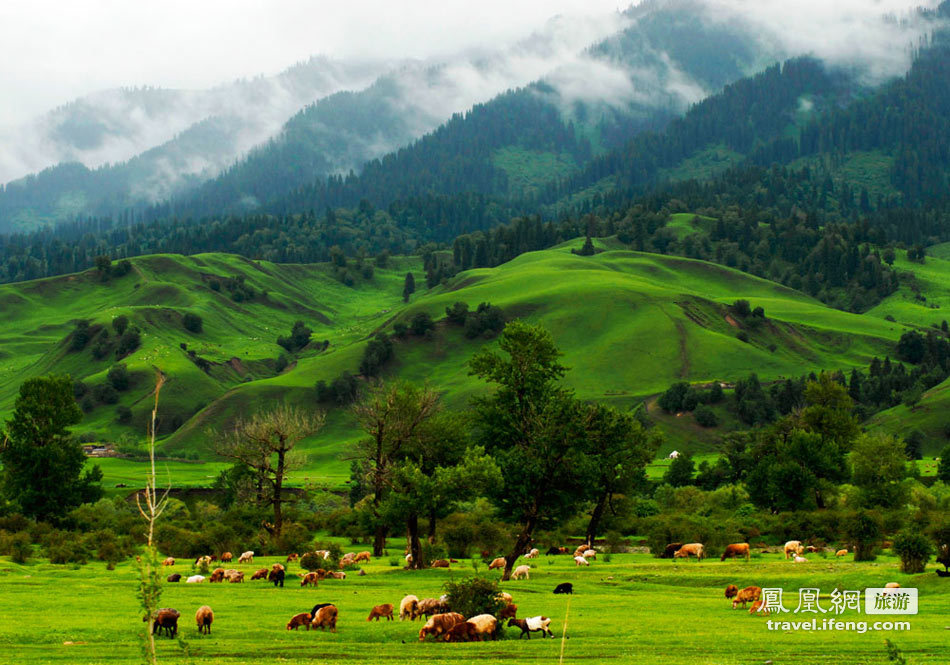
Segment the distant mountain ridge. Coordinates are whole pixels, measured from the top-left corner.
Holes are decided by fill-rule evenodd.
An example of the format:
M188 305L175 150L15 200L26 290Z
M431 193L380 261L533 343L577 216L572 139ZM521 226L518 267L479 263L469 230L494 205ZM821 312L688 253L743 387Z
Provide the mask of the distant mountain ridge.
M195 216L223 211L240 212L266 207L268 202L332 174L346 174L429 133L451 117L493 97L500 81L517 88L538 80L521 93L540 97L568 122L577 125L595 153L618 145L645 128L657 128L695 102L769 60L752 37L726 24L710 24L682 9L691 2L647 2L602 25L584 28L556 19L531 38L504 50L473 54L439 63L406 62L368 82L369 67L349 74L350 86L339 85L318 100L301 104L273 139L248 129L246 117L217 112L187 126L177 136L122 163L93 170L68 162L8 185L0 195L0 232L71 219L79 214L113 215L170 198L173 204L149 213L152 218L168 213ZM67 156L93 155L114 129L80 105L58 127L67 140ZM124 92L125 97L143 97L142 106L156 113L173 102L168 91ZM328 77L340 83L348 77L340 74ZM267 97L266 80L257 84ZM242 102L251 115L255 104ZM186 191L201 186L194 197Z

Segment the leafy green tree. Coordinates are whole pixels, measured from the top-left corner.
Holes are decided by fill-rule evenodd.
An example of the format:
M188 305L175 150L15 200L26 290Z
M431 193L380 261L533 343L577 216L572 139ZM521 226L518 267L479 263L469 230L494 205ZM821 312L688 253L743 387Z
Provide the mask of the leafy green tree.
M922 459L923 453L923 446L925 438L924 434L919 429L914 429L905 436L905 451L908 458L912 460L918 460Z
M798 428L792 419L786 418L761 434L751 452L752 461L750 470L745 480L752 501L757 505L775 512L801 509L803 504L823 508L826 494L838 483L847 478L847 468L845 455L833 440L824 440L819 434Z
M854 547L854 561L873 561L876 557L876 551L881 541L882 526L880 518L876 513L861 511L847 517L842 524L844 534L850 540Z
M686 397L690 390L690 385L686 382L678 382L671 385L658 399L657 404L668 413L675 413L682 410Z
M23 514L42 520L56 520L81 503L94 501L101 497L102 491L98 483L103 477L98 465L84 472L85 458L81 445L73 438L68 429L82 420L82 413L74 401L72 380L67 376L49 376L27 380L21 385L15 402L13 416L6 423L3 441L0 445L0 462L3 466L1 487L7 500L18 505Z
M127 316L123 315L119 315L114 317L111 324L113 328L117 335L121 336L125 332L129 325L129 320Z
M353 412L361 428L367 436L352 447L348 457L356 463L351 466L355 481L367 488L368 496L365 506L374 530L374 556L383 556L388 525L385 502L394 484L398 466L421 438L426 436L425 430L439 411L437 394L427 387L419 388L407 383L394 383L390 385L380 383L370 389L363 401L355 406Z
M845 453L849 450L859 432L858 424L852 413L853 403L843 379L839 383L830 373L822 373L816 381L808 381L805 390L805 400L807 405L801 414L801 421L807 430L818 434L824 443L833 444Z
M462 502L472 500L489 487L501 483L500 473L492 458L486 455L481 448L461 448L457 436L453 446L451 433L458 428L436 427L424 427L419 430L420 436L405 449L403 459L395 463L390 478L390 489L381 509L391 523L399 520L405 524L411 556L410 567L419 569L428 565L421 546L419 520L423 516L430 516L430 538L434 539L435 521L439 513L446 514ZM440 457L451 459L444 466L436 462ZM436 433L442 434L437 439L431 436Z
M684 454L681 454L673 459L663 477L663 482L674 487L679 487L689 485L693 483L694 463L690 455Z
M740 318L747 318L752 312L750 303L748 300L740 299L735 301L732 307L732 311Z
M323 414L312 415L306 414L291 406L281 405L269 411L261 411L247 418L241 416L227 432L213 433L216 454L254 471L257 484L257 504L273 506L273 525L264 525L275 538L280 538L283 525L283 488L287 473L303 465L305 458L294 449L299 442L322 428L324 420Z
M139 348L141 341L141 336L138 328L132 327L125 331L118 339L116 346L116 358L120 359L130 354Z
M364 350L359 369L360 373L365 377L374 377L378 376L382 368L393 356L393 344L391 339L387 334L380 332L368 343Z
M903 442L891 436L865 434L858 438L850 455L852 471L852 483L861 490L862 500L866 506L892 508L899 506L905 499L906 492L902 483L907 474L907 459Z
M112 261L111 257L104 255L95 256L94 263L98 275L101 281L107 281L110 275L111 275Z
M637 484L643 481L645 467L653 458L661 442L660 434L647 431L635 417L601 405L589 405L585 415L585 446L592 472L589 486L589 497L593 504L586 532L586 542L594 543L604 514L618 494L629 494Z
M449 321L457 325L464 325L469 312L469 307L467 303L463 302L456 302L450 307L446 307L446 316Z
M434 324L430 315L426 312L418 312L410 319L410 328L413 334L419 336L423 336L430 330L434 329Z
M119 395L115 388L109 383L102 384L99 384L93 387L92 394L95 399L101 403L106 404L116 404L119 400Z
M182 324L185 329L193 333L201 333L203 329L203 320L200 315L190 312L186 312L182 319Z
M85 348L91 338L91 334L89 322L86 320L81 320L76 323L76 326L70 337L70 350L75 351L80 351Z
M116 390L121 392L127 390L130 384L130 375L125 364L116 364L107 372L107 379L110 385Z
M504 579L509 579L514 562L523 554L536 528L556 524L576 511L578 497L584 495L589 474L589 461L580 442L585 440L583 409L572 394L557 384L566 371L559 361L560 354L549 332L542 328L515 320L505 327L496 349L487 347L470 359L470 373L495 386L493 394L474 399L475 440L496 460L504 482L488 491L501 517L517 524L517 537L506 559Z
M592 256L597 252L593 244L591 237L587 236L583 245L580 250L571 250L576 254L580 256Z
M937 475L938 479L945 483L950 483L950 444L943 449L941 453L937 471Z
M892 550L900 557L902 572L909 574L923 573L933 551L933 547L927 538L917 530L903 530L893 540Z
M407 272L405 277L403 290L402 295L404 302L408 302L411 295L416 289L414 276L411 272Z
M703 404L694 411L694 417L699 425L706 428L714 427L719 424L718 418L713 410Z
M296 321L293 325L290 336L279 336L276 342L290 353L294 353L304 348L311 342L312 330L305 325L303 321Z

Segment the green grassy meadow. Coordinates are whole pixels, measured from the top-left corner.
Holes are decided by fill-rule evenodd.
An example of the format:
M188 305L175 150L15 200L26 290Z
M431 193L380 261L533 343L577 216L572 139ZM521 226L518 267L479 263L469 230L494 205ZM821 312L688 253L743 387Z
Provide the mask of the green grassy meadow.
M883 555L871 564L810 555L807 565L782 560L782 554L755 554L749 563L707 559L700 563L655 559L645 554L621 554L604 563L602 554L588 569L577 569L569 556L541 557L533 562L530 580L501 583L518 604L518 617L549 616L557 639L517 640L517 630L507 631L499 641L467 644L418 643L419 621L366 622L371 606L388 602L397 607L403 595L438 596L445 580L474 573L468 560L445 570L407 571L390 566L386 558L365 565L366 577L350 572L345 580L323 580L316 589L299 587L293 563L283 590L261 581L238 584L164 584L160 605L180 610L179 634L187 644L187 657L174 639L159 638L159 662L248 664L264 662L433 663L556 663L564 649L564 662L584 662L738 664L767 662L824 665L831 663L886 664L884 639L894 641L912 665L947 663L947 626L950 621L950 583L930 572L915 576L901 575L895 558ZM132 563L123 563L111 572L98 562L80 568L40 563L17 565L0 559L0 597L8 620L0 623L0 661L7 663L131 664L140 662L141 615L136 595L136 574ZM732 609L722 590L729 583L783 588L785 606L793 611L798 605L798 588L819 587L822 605L829 610L832 589L863 589L893 581L919 588L919 615L906 617L887 616L871 617L851 611L831 617L845 621L910 620L911 631L819 632L768 630L767 618ZM318 602L334 602L340 610L337 633L287 631L284 626L293 614L307 612ZM198 635L193 616L199 606L209 604L216 613L211 635ZM554 596L552 587L565 580L574 583L574 596ZM257 557L252 564L233 566L249 573L279 559ZM180 561L166 572L192 573L191 560ZM782 617L792 622L816 615L790 612ZM479 574L499 575L488 571L479 561Z

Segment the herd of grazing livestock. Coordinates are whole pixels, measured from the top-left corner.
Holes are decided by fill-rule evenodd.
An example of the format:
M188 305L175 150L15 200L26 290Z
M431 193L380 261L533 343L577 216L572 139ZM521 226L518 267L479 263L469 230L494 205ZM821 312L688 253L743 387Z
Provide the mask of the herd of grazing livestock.
M702 543L677 543L668 544L659 558L670 558L674 559L684 558L688 560L693 556L698 561L706 558L706 550ZM792 559L793 563L805 563L809 560L802 555L806 553L820 553L825 549L812 545L804 546L800 540L792 540L785 543L783 551L786 560ZM735 543L726 545L719 561L724 561L728 558L743 558L749 562L751 555L751 549L749 543ZM849 553L849 549L840 549L834 552L837 558L844 557ZM769 552L766 548L762 553Z
M426 620L418 634L420 642L430 638L446 642L480 641L495 639L506 618L508 627L520 629L520 637L529 636L534 631L553 638L549 617L537 616L521 619L516 616L518 609L510 594L503 592L498 595L503 608L496 615L480 614L466 619L462 614L452 611L447 596L421 599L414 595L406 595L397 606L400 621ZM333 603L319 603L308 612L295 613L286 624L287 631L300 628L336 631L339 610ZM725 590L725 597L731 600L733 609L751 604L750 613L768 613L767 608L762 608L761 586L748 586L741 589L731 583ZM703 560L707 554L703 543L669 543L659 558ZM207 576L198 574L187 577L185 583L243 583L245 573L236 569L217 567ZM173 638L177 633L180 613L172 608L162 608L155 613L153 633L162 633ZM265 580L277 587L283 587L286 574L286 565L275 563L268 568L263 566L251 575L250 580ZM300 587L316 587L325 579L347 579L344 571L319 569L301 574ZM795 563L806 563L805 553L822 552L820 548L804 545L798 540L789 540L781 550L786 561L790 559ZM751 559L751 549L749 543L732 543L724 548L720 561L732 558ZM196 622L199 633L210 634L214 616L211 606L203 605L196 612ZM588 543L575 548L572 556L576 566L589 566L598 554ZM395 606L390 602L371 607L367 621L394 620ZM340 568L371 561L371 553L367 552L346 553L339 561ZM514 568L511 580L530 579L531 566L523 564ZM573 594L573 584L566 582L557 585L553 594ZM195 565L205 567L217 561L218 557L210 555L196 558ZM504 569L507 563L505 557L497 557L490 562L488 570ZM434 568L447 568L457 560L438 559L430 564ZM253 563L254 551L245 551L238 558L238 563ZM547 555L570 554L570 550L563 547L551 547ZM541 552L533 547L522 556L526 559L536 559ZM233 555L228 551L219 556L222 563L232 562ZM319 550L312 553L326 560L330 558L330 551ZM182 574L174 573L167 577L168 582L181 582ZM286 564L299 561L300 557L295 553L287 556ZM848 549L838 549L834 555L839 558L849 554ZM175 558L169 557L162 562L167 566L175 566ZM361 569L359 575L367 574Z
M450 609L447 596L421 599L414 595L406 595L400 603L398 612L400 620L426 619L419 633L419 641L430 638L447 642L482 641L496 638L504 620L508 620L508 627L520 629L520 637L529 636L533 632L540 632L544 636L554 637L550 629L551 617L539 616L517 619L517 608L510 593L500 592L498 598L503 606L498 615L480 614L468 618ZM308 612L295 613L286 624L286 629L329 630L335 633L339 611L333 603L319 603ZM208 576L197 574L185 578L185 583L244 583L245 573L236 569L217 567ZM172 608L161 608L154 613L153 633L176 637L180 612ZM266 580L282 588L287 570L284 564L274 563L269 567L260 568L251 575L250 580ZM341 570L326 570L321 568L301 575L300 586L316 586L324 579L346 579L346 573ZM196 624L199 633L210 634L215 615L209 605L203 605L196 612ZM394 605L389 602L372 607L366 621L394 620ZM340 568L372 560L370 552L346 553L339 561ZM224 563L233 561L233 554L226 552L219 557L213 555L201 556L194 560L195 566L208 567L219 560ZM529 579L530 565L520 565L514 571L512 579ZM596 552L585 545L577 550L576 556L581 559L596 558ZM572 583L560 583L554 590L554 594L572 594ZM238 563L253 563L254 551L246 551L239 556ZM454 560L439 559L429 564L434 568L448 568ZM505 566L505 558L496 558L488 568L493 569ZM523 555L528 560L540 555L539 549L532 549ZM167 582L181 582L182 574L174 573L167 577ZM314 553L328 561L331 552L317 549ZM286 564L300 560L299 554L293 553L286 557ZM173 566L177 563L172 556L163 561L164 566ZM559 548L559 553L566 553L567 549Z

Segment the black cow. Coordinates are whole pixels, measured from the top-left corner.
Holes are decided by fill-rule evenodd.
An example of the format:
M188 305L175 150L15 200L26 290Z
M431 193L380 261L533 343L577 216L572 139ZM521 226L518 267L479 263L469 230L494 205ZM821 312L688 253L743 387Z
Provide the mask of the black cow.
M311 617L316 617L316 614L319 609L332 605L332 603L319 603L321 604L316 604L313 608L310 613Z
M268 575L268 580L273 582L274 586L283 588L284 584L285 575L285 571L281 569L274 570L272 569Z

